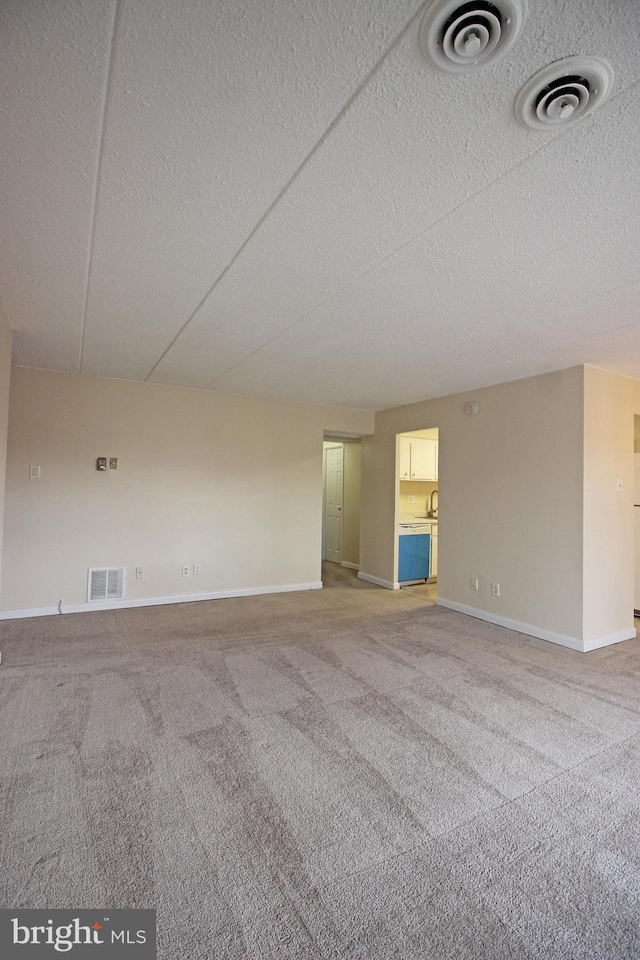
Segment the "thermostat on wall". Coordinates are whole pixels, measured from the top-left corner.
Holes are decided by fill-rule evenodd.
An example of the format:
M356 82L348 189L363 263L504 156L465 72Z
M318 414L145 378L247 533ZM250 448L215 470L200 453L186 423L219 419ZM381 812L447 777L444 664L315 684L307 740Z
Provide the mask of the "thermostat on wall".
M99 471L106 471L107 467L107 461L106 457L98 457L96 463L96 469Z

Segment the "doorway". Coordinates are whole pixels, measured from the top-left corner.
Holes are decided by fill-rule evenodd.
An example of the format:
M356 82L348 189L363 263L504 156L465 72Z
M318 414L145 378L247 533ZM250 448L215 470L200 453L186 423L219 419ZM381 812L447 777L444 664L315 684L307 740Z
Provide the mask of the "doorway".
M355 571L359 571L360 541L361 456L361 438L325 437L323 446L322 560L341 565Z
M344 443L337 443L325 442L324 447L323 545L323 560L340 563L342 558L344 481Z
M397 435L396 457L396 502L395 521L396 525L395 552L396 569L395 580L400 586L413 586L421 583L436 585L438 572L439 518L439 429L435 427L403 432Z

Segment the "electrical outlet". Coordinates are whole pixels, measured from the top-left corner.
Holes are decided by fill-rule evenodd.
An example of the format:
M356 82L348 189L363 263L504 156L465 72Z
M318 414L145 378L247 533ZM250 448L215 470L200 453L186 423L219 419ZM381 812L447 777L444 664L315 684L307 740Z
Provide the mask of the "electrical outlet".
M183 577L187 577L191 575L191 569L190 565L187 564L182 566L182 575Z
M143 567L141 566L137 566L135 572L136 579L142 579L144 575Z
M471 589L475 591L479 591L479 582L478 578L471 578Z
M413 495L409 495L407 498L408 505L409 504L415 504L415 496Z
M500 584L496 582L492 582L491 587L491 592L493 597L500 597Z
M198 563L194 563L193 566L193 575L200 575L201 569L201 565Z

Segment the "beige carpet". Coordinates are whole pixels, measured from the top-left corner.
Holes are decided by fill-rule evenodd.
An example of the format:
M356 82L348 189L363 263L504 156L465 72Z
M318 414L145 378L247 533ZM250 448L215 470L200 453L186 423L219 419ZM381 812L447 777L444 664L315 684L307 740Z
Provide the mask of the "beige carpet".
M426 604L435 588L422 586L393 593L364 583L335 565L327 565L325 591L7 622L0 626L1 833L0 901L10 907L156 907L160 958L202 958L357 958L613 960L640 957L640 642L630 641L585 656Z

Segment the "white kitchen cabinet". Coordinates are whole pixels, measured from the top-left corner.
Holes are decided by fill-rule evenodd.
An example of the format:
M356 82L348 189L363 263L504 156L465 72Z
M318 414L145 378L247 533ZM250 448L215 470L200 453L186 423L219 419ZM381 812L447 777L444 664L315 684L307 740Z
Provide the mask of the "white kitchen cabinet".
M400 451L398 469L398 473L399 479L410 479L411 475L411 438L404 436L400 436Z
M414 438L406 436L400 436L399 470L398 475L399 479L420 480L434 481L438 479L437 469L438 457L438 440L423 438Z
M437 479L437 441L432 439L420 438L416 438L411 440L411 479L429 480L433 481Z
M431 539L430 562L430 567L429 578L437 578L438 543L438 524L433 523L431 527Z

